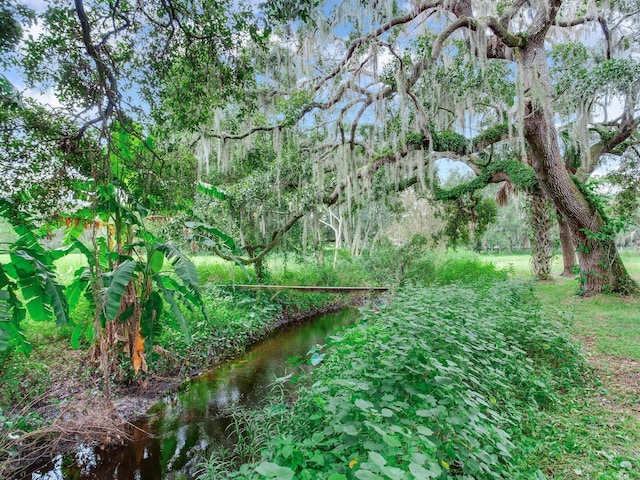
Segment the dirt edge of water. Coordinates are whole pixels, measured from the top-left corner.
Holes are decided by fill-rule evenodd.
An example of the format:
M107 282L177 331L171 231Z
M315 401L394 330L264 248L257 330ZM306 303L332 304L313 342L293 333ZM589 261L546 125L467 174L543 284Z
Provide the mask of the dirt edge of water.
M175 392L184 384L221 364L242 354L243 352L232 351L230 352L220 352L213 361L205 366L196 368L183 377L149 377L139 385L129 386L117 389L114 393L113 404L120 418L125 425L129 425L148 414L150 408L168 394ZM262 331L256 332L249 337L245 346L245 350L258 343L279 330L307 320L317 316L334 312L350 306L354 306L362 302L362 299L347 302L339 298L338 300L318 308L303 312L285 312L277 318Z
M24 478L25 472L37 464L41 465L58 455L68 453L81 444L106 448L124 443L145 434L134 426L135 422L148 415L150 409L167 395L176 391L186 382L240 354L236 351L220 352L213 361L197 368L185 376L164 377L149 375L135 385L114 387L111 401L104 394L100 379L86 374L86 369L82 367L86 359L86 352L64 349L51 367L51 389L19 413L23 415L37 414L48 423L42 429L5 440L5 444L0 440L0 448L6 451L14 448L20 452L16 457L0 458L0 478ZM365 297L352 297L348 299L339 297L322 307L302 312L285 311L264 329L247 337L245 348L249 348L279 330L322 314L331 313L346 307L360 305Z

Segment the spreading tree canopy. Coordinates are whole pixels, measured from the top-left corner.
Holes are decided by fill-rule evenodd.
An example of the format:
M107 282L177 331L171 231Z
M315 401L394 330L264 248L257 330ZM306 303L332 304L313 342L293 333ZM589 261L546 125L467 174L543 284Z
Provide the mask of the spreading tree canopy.
M409 185L433 200L457 202L465 220L478 221L483 209L473 192L485 183L505 181L552 203L576 243L584 293L636 290L614 247L615 228L583 183L606 156L622 156L639 140L638 2L634 0L432 1L285 1L267 2L261 10L231 2L199 2L190 0L126 3L77 0L73 3L54 1L40 17L44 35L28 41L22 63L32 85L52 86L78 128L64 138L73 145L84 137L114 153L113 133L119 129L139 138L160 167L188 160L175 152L193 152L198 158L198 171L187 169L183 186L204 180L227 211L225 227L242 240L232 244L215 229L199 228L214 237L220 254L245 263L257 262L289 232L301 224L300 237L319 240L323 212L338 223L330 226L353 242L377 230L373 205ZM465 163L478 175L475 181L453 192L439 189L433 164L442 157ZM92 160L94 180L109 183L113 172L121 172L110 153ZM152 167L150 175L137 175L141 192L163 175ZM153 133L153 146L145 141Z
M435 198L453 198L455 194L434 189L433 162L442 157L466 163L479 175L470 190L484 183L505 181L532 190L549 200L570 227L579 258L583 292L587 294L608 290L627 292L637 289L621 262L614 243L615 228L583 183L606 156L620 156L638 141L640 69L638 61L638 5L633 2L532 1L488 2L465 1L417 1L402 6L395 2L333 1L313 9L304 23L290 23L273 31L266 59L261 54L250 111L237 105L212 111L210 121L201 124L200 134L205 158L214 158L218 171L236 171L269 132L276 159L274 188L278 191L293 180L276 175L288 168L287 156L306 157L311 173L304 178L310 203L334 206L347 214L380 194L413 185L432 192ZM308 203L280 205L294 217L309 211Z

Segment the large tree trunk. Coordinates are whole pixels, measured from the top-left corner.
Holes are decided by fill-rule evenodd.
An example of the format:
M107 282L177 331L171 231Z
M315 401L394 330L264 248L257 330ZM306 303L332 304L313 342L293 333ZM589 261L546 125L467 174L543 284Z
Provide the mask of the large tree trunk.
M533 238L532 267L534 275L541 280L547 280L551 277L550 273L551 269L552 249L551 241L550 237L551 223L547 201L542 192L533 192L529 194L530 204L530 223L533 233Z
M595 206L578 188L568 175L559 149L557 132L554 126L554 118L551 106L551 82L543 44L544 38L532 40L521 52L521 66L525 82L524 89L526 95L524 117L524 135L529 147L530 159L538 181L548 198L552 200L559 212L567 221L577 246L581 283L581 294L588 295L609 291L627 294L638 290L638 286L629 275L624 266L615 245L613 235L607 234L605 221Z
M574 244L570 226L564 217L558 212L557 215L557 219L559 230L559 234L563 260L563 271L561 274L562 277L571 277L575 276L576 262L575 246Z

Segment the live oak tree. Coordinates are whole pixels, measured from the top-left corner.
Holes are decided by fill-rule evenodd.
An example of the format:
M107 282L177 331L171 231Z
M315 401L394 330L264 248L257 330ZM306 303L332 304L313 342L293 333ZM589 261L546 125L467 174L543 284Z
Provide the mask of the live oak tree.
M201 146L201 158L213 155L224 173L245 160L259 136L269 135L275 157L274 180L277 216L267 229L264 215L251 220L264 231L259 242L247 245L248 258L234 258L246 263L258 262L302 219L305 231L317 231L318 215L307 215L315 204L333 207L340 221L357 218L353 211L383 194L412 185L426 190L431 186L430 164L442 156L466 161L490 181L511 180L507 172L491 167L503 151L517 152L519 161L534 167L538 186L565 220L578 247L585 294L608 288L618 291L634 288L614 249L611 230L583 188L570 178L564 166L567 155L559 147L558 132L570 131L568 137L576 146L583 172L588 172L604 155L623 151L636 135L634 57L620 58L620 52L634 50L634 5L614 1L598 10L588 2L581 11L577 3L518 2L490 5L468 2L420 2L403 11L393 1L369 5L346 1L320 8L308 2L269 4L278 19L303 18L304 23L283 24L271 34L267 23L253 23L247 11L236 17L223 4L205 11L208 24L191 21L198 8L188 2L169 2L152 15L142 7L111 6L105 10L95 9L95 22L110 18L115 28L106 30L96 49L86 48L102 77L106 113L122 112L122 95L114 74L133 79L151 105L153 119ZM585 55L600 68L581 73L566 53L582 34L603 41ZM281 177L283 153L300 151L311 171L302 169L297 186ZM609 110L599 104L615 98L625 106L619 119L597 118ZM282 191L293 186L306 193L296 201L283 201ZM147 60L154 76L141 76L142 60ZM556 45L552 58L554 71L550 71L547 46ZM554 114L564 120L558 128L551 120ZM87 65L77 59L60 65ZM81 21L84 35L91 22ZM233 35L244 26L249 34ZM352 230L363 230L355 220ZM268 53L253 46L269 47ZM149 30L133 28L147 24Z
M637 140L638 115L637 6L632 2L563 2L559 0L498 2L427 1L412 3L403 10L394 2L338 2L317 9L304 25L297 24L271 40L293 53L271 70L295 75L296 81L281 85L273 76L263 75L257 85L268 93L258 115L246 115L233 133L212 122L206 125L205 136L219 140L229 150L229 142L244 143L258 132L272 131L275 145L284 135L292 136L312 157L318 202L343 205L346 210L373 191L373 180L380 172L399 189L409 182L428 189L430 164L440 157L456 158L476 167L488 181L510 180L508 172L494 167L499 149L516 154L516 160L532 167L541 196L549 200L569 228L577 250L584 295L607 290L626 293L638 290L621 261L614 243L615 230L582 183L607 154L620 154ZM571 147L576 161L574 176L565 164ZM567 130L570 144L562 144L560 136ZM273 107L284 101L288 108L279 112ZM577 47L585 38L592 47ZM610 114L616 103L620 114Z

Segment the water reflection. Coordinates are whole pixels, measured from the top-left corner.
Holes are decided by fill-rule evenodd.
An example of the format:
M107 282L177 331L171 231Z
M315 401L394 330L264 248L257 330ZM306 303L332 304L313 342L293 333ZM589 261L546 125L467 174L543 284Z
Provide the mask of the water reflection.
M71 457L57 457L48 465L31 474L31 480L82 480L86 479L109 480L145 480L194 478L203 453L207 452L209 445L232 445L226 430L232 420L225 415L224 410L233 405L255 406L261 404L269 394L275 380L295 372L296 368L286 363L292 357L304 357L313 345L323 343L337 328L354 322L358 315L356 309L347 309L337 313L324 315L282 331L254 347L241 358L223 365L192 382L188 389L165 399L156 418L139 423L140 431L134 431L135 440L123 447L108 450L81 448ZM143 431L151 432L153 437L144 436ZM287 383L284 388L294 388Z

